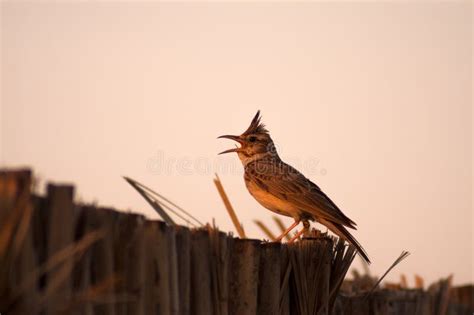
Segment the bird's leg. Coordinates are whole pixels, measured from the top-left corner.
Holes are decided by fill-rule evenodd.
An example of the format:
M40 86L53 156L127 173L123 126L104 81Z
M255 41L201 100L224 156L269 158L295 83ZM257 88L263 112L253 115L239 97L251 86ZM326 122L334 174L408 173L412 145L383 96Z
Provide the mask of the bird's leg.
M297 232L297 234L287 242L290 243L291 243L298 239L299 239L300 236L306 234L309 230L310 224L308 220L303 220L303 229L301 231Z
M275 241L280 243L283 238L284 237L300 223L300 222L299 218L298 220L294 220L296 221L286 229L281 235L277 237Z

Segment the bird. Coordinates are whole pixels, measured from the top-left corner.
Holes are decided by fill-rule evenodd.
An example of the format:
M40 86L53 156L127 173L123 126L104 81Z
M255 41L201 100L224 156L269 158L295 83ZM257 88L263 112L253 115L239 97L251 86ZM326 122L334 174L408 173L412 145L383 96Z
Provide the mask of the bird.
M257 112L248 128L241 135L224 135L217 137L236 141L240 146L221 152L218 154L237 153L244 168L244 181L249 192L262 206L275 213L293 218L294 222L276 240L280 241L297 226L302 222L304 228L295 236L298 237L311 226L309 221L315 221L325 226L336 235L353 245L366 263L370 265L370 260L365 250L347 228L356 229L356 223L347 217L331 199L314 183L297 170L283 161L279 156L269 132L261 121L260 111Z

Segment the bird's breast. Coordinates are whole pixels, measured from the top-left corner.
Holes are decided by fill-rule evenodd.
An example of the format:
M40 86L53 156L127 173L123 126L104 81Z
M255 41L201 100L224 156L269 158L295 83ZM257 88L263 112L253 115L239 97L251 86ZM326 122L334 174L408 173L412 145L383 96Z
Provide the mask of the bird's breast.
M270 210L276 213L287 216L294 217L298 217L300 212L299 209L287 201L279 198L273 195L256 184L254 182L246 180L246 184L247 188L250 193L261 205Z

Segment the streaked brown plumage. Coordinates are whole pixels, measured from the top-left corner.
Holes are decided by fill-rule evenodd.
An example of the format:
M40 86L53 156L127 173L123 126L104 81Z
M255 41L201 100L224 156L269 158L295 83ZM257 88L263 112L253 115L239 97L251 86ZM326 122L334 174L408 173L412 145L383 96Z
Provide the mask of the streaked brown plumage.
M344 214L328 196L315 184L294 168L280 159L268 131L260 121L260 112L257 112L248 129L239 136L224 135L218 138L227 138L239 142L241 146L220 153L236 152L245 168L244 179L247 187L251 195L264 207L276 213L295 218L295 223L292 227L296 226L299 222L316 221L326 226L330 230L356 247L360 255L366 262L370 263L368 256L360 244L349 232L346 227L356 229L356 224ZM280 240L286 234L281 234Z

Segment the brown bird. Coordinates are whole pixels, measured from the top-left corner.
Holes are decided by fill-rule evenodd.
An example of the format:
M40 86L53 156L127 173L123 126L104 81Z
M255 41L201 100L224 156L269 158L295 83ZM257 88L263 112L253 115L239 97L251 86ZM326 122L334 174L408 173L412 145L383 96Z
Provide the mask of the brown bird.
M262 206L276 213L294 218L295 222L277 239L279 241L302 221L304 225L304 229L297 236L309 228L309 221L315 221L324 225L334 233L354 246L365 261L370 263L367 253L360 244L349 232L346 227L356 229L356 224L344 214L328 196L315 184L294 168L281 160L276 150L268 131L261 122L260 111L258 111L247 130L239 136L233 135L224 135L219 137L233 140L238 142L241 146L218 153L221 154L233 152L237 153L245 169L244 178L248 191Z

